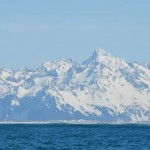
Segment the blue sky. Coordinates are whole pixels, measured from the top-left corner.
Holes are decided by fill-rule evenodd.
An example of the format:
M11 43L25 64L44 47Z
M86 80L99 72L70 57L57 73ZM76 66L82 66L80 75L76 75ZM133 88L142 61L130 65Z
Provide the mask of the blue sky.
M85 59L90 56L94 49L98 47L102 47L107 51L118 57L122 57L128 61L150 61L150 0L42 0L0 0L0 67L5 67L15 69L26 67L35 67L49 60L57 60L63 58L71 58L77 61L81 62Z

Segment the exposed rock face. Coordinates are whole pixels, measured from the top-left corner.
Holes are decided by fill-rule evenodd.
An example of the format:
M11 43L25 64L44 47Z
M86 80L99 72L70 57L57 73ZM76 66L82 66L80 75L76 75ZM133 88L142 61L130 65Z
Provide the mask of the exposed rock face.
M97 120L103 122L150 122L150 64L146 63L141 64L137 63L129 63L122 59L113 57L112 55L107 53L102 49L97 49L90 58L86 60L81 64L76 63L70 59L64 59L54 62L47 62L40 67L34 70L30 69L24 69L16 71L5 69L0 69L0 121L37 121L60 120L76 120L80 119L91 120Z

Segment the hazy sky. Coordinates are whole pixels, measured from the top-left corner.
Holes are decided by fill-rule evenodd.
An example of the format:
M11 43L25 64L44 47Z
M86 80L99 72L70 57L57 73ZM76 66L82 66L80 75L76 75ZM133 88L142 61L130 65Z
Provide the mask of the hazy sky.
M85 58L89 57L95 48L101 47L116 56L121 57L129 61L150 61L150 0L0 0L0 67L5 67L15 69L22 67L35 67L49 60L57 60L61 58L72 58L77 61L82 62Z

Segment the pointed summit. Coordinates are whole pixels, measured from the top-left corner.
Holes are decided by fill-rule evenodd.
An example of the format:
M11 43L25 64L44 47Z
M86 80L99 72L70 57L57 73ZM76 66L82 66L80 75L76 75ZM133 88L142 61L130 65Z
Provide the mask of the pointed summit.
M97 48L94 52L93 55L99 56L103 56L107 55L107 54L105 50L101 48Z
M91 64L95 64L100 63L105 59L107 59L105 58L111 56L111 54L107 53L104 49L100 48L97 48L93 53L91 57L82 63L85 65Z
M111 54L107 53L104 49L100 48L97 48L93 53L91 57L95 59L100 60L102 57L111 56Z

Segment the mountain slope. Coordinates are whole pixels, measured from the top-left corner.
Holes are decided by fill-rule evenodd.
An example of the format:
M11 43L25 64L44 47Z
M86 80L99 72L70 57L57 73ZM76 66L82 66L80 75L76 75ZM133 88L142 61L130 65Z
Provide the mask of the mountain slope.
M60 120L75 120L79 119L92 120L97 120L103 122L150 122L150 68L148 63L129 63L122 59L114 57L110 54L106 53L103 49L96 49L91 57L86 60L81 64L79 64L70 59L64 59L54 62L48 62L36 69L23 69L16 71L5 69L0 69L0 121L37 121Z

